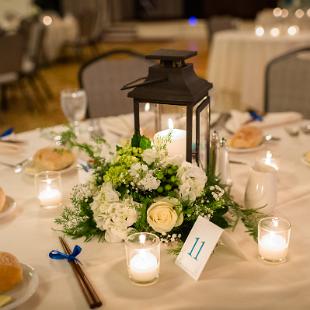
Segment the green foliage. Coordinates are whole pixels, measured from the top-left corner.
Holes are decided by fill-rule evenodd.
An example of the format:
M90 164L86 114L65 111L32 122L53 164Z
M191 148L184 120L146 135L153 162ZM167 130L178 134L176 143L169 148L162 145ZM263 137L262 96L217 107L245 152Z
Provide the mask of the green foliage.
M151 148L151 140L148 138L144 136L142 136L138 134L134 134L134 135L131 140L131 146L134 147L141 148L143 150L150 148Z

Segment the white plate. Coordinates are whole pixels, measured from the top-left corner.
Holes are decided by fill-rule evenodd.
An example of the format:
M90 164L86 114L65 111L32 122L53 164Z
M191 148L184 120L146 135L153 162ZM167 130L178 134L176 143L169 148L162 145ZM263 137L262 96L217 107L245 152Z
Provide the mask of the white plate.
M0 310L9 310L14 309L28 300L36 291L38 287L39 281L38 275L37 274L33 267L30 266L25 264L21 264L23 269L23 279L22 283L21 283L13 289L7 292L3 293L4 295L8 295L12 297L13 301L5 306L0 308L2 309Z
M263 143L255 147L251 148L236 148L228 147L228 151L232 153L246 153L255 152L260 150L264 148L265 146L265 144Z
M310 163L306 158L306 154L310 152L310 151L308 152L307 152L303 154L301 159L304 164L310 167Z
M12 213L15 209L16 208L16 204L15 200L11 197L10 196L6 196L6 200L5 205L3 211L0 212L0 219L1 219L7 216Z
M26 175L30 176L34 176L38 173L44 171L38 169L33 165L33 161L30 159L24 163L22 172ZM55 172L63 173L67 173L75 169L76 169L77 162L75 161L69 166L61 170L56 170Z

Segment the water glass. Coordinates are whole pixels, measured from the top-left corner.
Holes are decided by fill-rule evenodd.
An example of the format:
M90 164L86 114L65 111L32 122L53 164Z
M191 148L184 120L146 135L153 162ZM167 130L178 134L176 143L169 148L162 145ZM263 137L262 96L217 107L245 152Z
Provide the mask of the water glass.
M76 90L66 89L68 90L63 90L61 93L61 106L64 113L69 122L71 122L78 130L79 122L80 121L82 120L86 117L87 100L85 91L80 89Z

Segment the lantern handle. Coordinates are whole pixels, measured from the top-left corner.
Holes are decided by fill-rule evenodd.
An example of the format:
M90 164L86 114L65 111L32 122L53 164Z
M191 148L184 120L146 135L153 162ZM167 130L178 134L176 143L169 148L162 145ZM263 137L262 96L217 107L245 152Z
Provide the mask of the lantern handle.
M130 89L136 87L152 84L158 83L163 81L167 80L167 78L163 78L150 80L145 81L141 83L135 84L133 84L139 81L144 80L148 77L141 77L143 78L139 78L124 85L121 89L121 90L125 90Z

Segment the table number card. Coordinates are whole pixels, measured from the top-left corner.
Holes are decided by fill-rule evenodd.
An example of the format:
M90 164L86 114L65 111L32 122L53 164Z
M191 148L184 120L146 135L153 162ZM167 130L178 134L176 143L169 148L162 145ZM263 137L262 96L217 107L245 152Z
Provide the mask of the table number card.
M206 264L218 241L223 231L224 230L212 223L207 219L199 216L196 221L181 250L176 260L176 264L180 267L196 280L198 280Z

